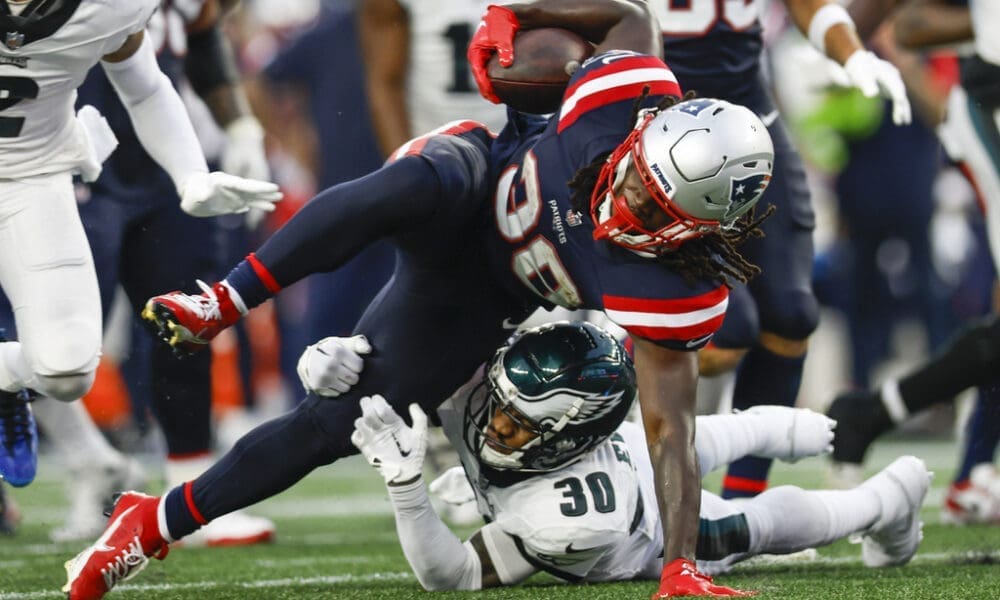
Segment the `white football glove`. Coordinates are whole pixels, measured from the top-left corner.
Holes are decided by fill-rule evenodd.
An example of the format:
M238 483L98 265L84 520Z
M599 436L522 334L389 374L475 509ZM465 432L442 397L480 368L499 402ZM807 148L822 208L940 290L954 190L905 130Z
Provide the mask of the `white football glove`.
M78 166L83 182L93 182L99 177L104 162L116 148L118 144L117 138L104 116L93 105L85 105L76 112L76 118L81 127L86 139L87 151L87 158Z
M454 505L461 505L476 499L475 493L462 466L454 466L447 470L431 482L428 488L429 492L447 504Z
M264 143L264 131L257 119L252 116L246 115L238 118L227 125L224 130L226 141L221 160L222 171L241 177L266 181L270 179L270 172L267 160Z
M253 208L269 212L275 209L274 203L281 200L282 194L276 184L269 182L242 178L222 172L200 173L190 175L182 181L178 189L181 200L180 206L187 214L198 217L208 217L226 214L242 214Z
M740 413L749 417L762 419L758 431L767 436L763 456L791 462L804 458L832 452L836 421L823 414L807 409L773 405L763 405L750 408Z
M371 353L372 347L364 335L356 335L348 338L328 337L306 347L297 364L297 373L305 390L326 397L336 397L348 391L357 383L364 364L362 356Z
M409 427L380 394L362 398L360 402L363 415L354 421L355 429L350 440L361 452L369 463L379 471L387 484L399 484L413 481L422 475L423 462L428 440L427 429L427 417L418 404L410 404L409 410L413 426Z
M912 119L911 107L906 93L906 89L898 69L890 63L877 57L874 53L866 50L856 50L843 65L844 70L851 85L857 88L867 97L883 96L891 101L893 121L896 125L904 125L910 123Z

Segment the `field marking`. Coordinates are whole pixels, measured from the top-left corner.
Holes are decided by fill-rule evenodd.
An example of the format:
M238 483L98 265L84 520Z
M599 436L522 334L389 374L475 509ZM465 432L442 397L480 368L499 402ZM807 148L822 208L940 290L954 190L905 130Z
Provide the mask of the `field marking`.
M171 584L125 584L114 589L143 592L167 592L187 590L207 590L217 588L235 588L256 589L300 585L358 583L367 583L381 581L412 581L414 577L410 572L383 572L364 575L349 574L325 576L286 578L243 582L239 583L215 581L206 581ZM44 590L43 591L16 593L0 593L0 600L31 600L49 598L65 598L65 594L57 590Z

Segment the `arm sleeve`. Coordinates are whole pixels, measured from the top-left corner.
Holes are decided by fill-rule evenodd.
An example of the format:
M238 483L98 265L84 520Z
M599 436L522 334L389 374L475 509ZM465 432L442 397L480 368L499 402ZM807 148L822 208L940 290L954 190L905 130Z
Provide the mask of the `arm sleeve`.
M128 112L139 140L147 152L169 175L178 189L186 178L196 172L208 173L208 168L192 124L181 99L168 78L159 69L149 38L145 36L138 50L130 57L120 62L102 61L102 67Z
M767 448L772 437L784 433L766 419L747 413L721 414L700 416L696 417L696 435L695 444L702 476L716 469L748 455L767 456Z
M412 484L403 486L388 486L389 494L394 509L397 531L403 551L419 582L427 591L456 590L477 590L482 588L482 568L478 554L469 543L463 543L447 526L432 508L423 480L419 479Z

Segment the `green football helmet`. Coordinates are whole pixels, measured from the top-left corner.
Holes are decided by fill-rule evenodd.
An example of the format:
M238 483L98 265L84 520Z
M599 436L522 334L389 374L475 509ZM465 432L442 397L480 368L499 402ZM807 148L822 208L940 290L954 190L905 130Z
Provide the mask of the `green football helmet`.
M632 360L621 344L609 333L592 324L583 322L560 322L529 329L518 335L498 351L490 362L485 375L486 399L481 402L469 402L465 415L466 444L482 463L492 468L530 472L545 472L563 467L579 459L588 451L606 440L624 420L636 395L636 376ZM533 430L538 436L520 448L507 447L508 454L486 445L487 436L493 445L506 446L488 432L489 423L498 410L503 411L521 426Z

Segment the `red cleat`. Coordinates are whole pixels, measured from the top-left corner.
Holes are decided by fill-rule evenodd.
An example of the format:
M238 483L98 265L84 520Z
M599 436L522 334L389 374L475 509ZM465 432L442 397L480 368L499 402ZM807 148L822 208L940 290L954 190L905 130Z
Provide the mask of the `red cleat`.
M756 592L739 590L714 584L710 576L698 572L695 564L688 559L678 558L665 565L661 573L659 590L651 596L651 600L657 600L667 598L690 596L713 597L733 597L754 596Z
M117 498L106 529L97 541L74 558L65 563L68 579L62 590L68 594L69 600L95 600L101 598L116 585L135 576L147 565L150 556L161 560L167 555L169 549L168 542L160 535L157 518L159 498L135 492L125 492Z
M155 328L155 335L171 346L178 355L191 354L205 347L222 331L237 322L242 315L230 296L230 289L220 281L211 287L198 279L197 283L204 293L197 295L192 295L176 291L150 298L143 309L141 316Z

